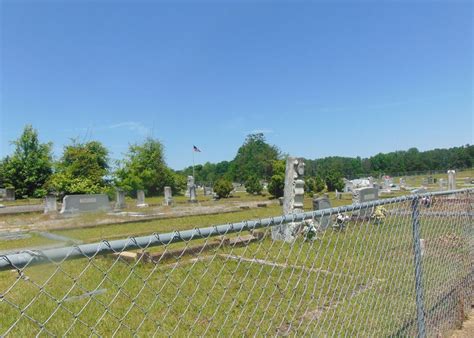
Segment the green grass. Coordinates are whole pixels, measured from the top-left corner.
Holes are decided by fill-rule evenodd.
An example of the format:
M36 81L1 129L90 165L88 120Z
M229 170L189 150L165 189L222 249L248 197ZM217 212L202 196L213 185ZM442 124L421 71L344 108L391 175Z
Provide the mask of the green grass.
M409 216L389 217L384 223L365 222L351 223L345 231L326 230L315 242L306 242L301 239L292 244L271 241L269 229L258 230L265 235L258 241L242 247L224 246L196 254L163 260L157 264L127 263L110 255L89 260L81 259L67 261L59 265L45 265L26 268L21 277L15 272L0 272L0 293L5 296L0 302L0 335L13 327L8 336L29 336L43 333L82 335L118 335L122 336L177 335L240 336L285 334L303 336L343 335L348 336L389 336L415 317L414 275L412 245L412 226ZM424 216L421 235L425 241L426 249L423 260L426 310L433 307L441 295L469 269L469 247L466 239L472 226L464 218L431 218ZM228 221L239 220L250 212L259 217L280 210L275 207L223 215L191 217L130 225L123 229L119 225L98 229L70 230L57 233L73 237L110 239L127 232L135 234L141 231L164 231L222 222L225 217ZM442 312L428 313L428 321L446 317L453 309L447 305ZM163 251L204 242L203 240L154 248L153 251ZM76 298L87 292L106 289L104 293L92 297ZM410 327L401 335L415 335L414 327ZM407 207L407 203L387 207ZM196 256L205 260L191 262ZM46 324L41 332L41 322ZM73 300L63 301L73 296Z
M42 204L44 199L32 198L28 198L26 199L17 199L13 201L5 201L7 200L0 201L0 204L2 204L6 206L13 206L32 205Z

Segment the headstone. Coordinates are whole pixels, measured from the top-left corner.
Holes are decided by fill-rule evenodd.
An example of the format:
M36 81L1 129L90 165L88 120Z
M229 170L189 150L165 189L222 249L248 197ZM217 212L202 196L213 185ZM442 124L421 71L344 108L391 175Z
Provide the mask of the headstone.
M342 191L347 192L351 192L353 187L353 185L352 181L348 180L344 178L343 180L344 182L344 190Z
M171 187L167 186L165 186L164 189L164 205L169 206L171 206L173 202L172 197L172 191Z
M2 188L0 188L0 199L1 199L3 200L6 194L6 189Z
M7 201L15 201L15 189L13 188L6 188L5 191L5 195L4 200Z
M438 181L440 190L444 190L447 185L446 180L442 178L441 177Z
M340 192L336 189L335 192L335 198L339 200L342 198L342 193Z
M126 207L125 198L125 193L123 190L119 189L117 189L116 192L116 200L114 209L116 210L120 210L125 208Z
M405 188L406 184L405 178L402 177L401 179L400 177L399 184L401 188Z
M192 203L196 203L197 202L196 195L196 187L195 183L194 178L193 176L188 176L187 179L187 192L186 196L189 197L188 202Z
M413 194L420 194L427 193L428 191L427 189L423 188L417 188L419 189L415 189L410 192Z
M108 196L105 194L91 194L89 195L86 194L82 195L66 195L63 199L62 208L60 212L62 214L72 214L84 212L109 211L111 209Z
M378 197L379 190L376 188L362 188L354 190L353 194L352 199L353 204L359 204L369 202L375 200L377 200L379 196ZM365 218L370 217L373 208L362 208L355 212L355 214L360 218Z
M391 186L392 186L393 182L392 178L389 176L384 176L383 179L383 190L390 190Z
M448 190L455 190L456 188L456 174L455 170L448 170L447 175L448 173Z
M464 180L465 185L466 184L470 184L472 180L470 177L465 177Z
M302 158L288 157L286 162L285 179L283 206L283 212L285 215L303 212L304 186L303 175L304 177L304 162ZM272 240L282 240L288 242L293 242L298 231L302 223L288 223L286 224L282 224L272 227Z
M148 207L148 205L149 204L145 203L145 195L144 190L137 190L137 204L136 206L140 208L144 207Z
M434 184L435 182L434 181L434 177L430 175L427 179L429 185L430 184Z
M55 213L58 211L57 208L57 203L56 196L52 195L48 195L45 197L44 212L46 214L51 213Z
M313 201L313 210L319 210L332 208L328 197L327 196L323 196L323 197L314 198ZM331 219L329 214L315 218L323 230L327 229L330 225Z

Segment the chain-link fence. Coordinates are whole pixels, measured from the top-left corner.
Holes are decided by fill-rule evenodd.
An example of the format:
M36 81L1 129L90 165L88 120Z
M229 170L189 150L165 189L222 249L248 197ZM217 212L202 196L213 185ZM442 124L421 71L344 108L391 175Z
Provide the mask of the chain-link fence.
M164 234L40 251L27 251L0 257L0 335L11 336L51 335L150 336L240 335L385 336L432 336L446 333L459 325L470 311L473 298L473 189L384 199L368 203L272 218ZM295 239L289 242L272 240L272 228L290 224Z

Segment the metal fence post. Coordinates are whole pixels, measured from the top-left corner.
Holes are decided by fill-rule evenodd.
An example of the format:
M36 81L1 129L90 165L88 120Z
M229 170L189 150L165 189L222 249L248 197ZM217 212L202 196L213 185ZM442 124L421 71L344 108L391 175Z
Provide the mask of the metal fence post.
M423 287L422 280L423 282L422 269L421 247L420 238L419 208L419 198L417 197L412 200L412 222L413 240L414 256L415 278L416 303L417 313L417 319L418 337L426 337L425 324L425 316L423 294Z

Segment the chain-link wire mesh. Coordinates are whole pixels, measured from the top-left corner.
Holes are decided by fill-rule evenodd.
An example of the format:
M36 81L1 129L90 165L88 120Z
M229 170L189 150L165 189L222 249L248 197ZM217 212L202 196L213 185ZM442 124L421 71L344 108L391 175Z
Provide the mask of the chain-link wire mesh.
M474 232L472 218L473 190L402 197L300 214L165 234L41 251L28 251L0 257L0 335L9 336L55 335L146 336L246 335L377 336L432 336L446 333L460 324L470 309L473 299L473 278ZM295 240L290 242L272 240L272 226L293 225Z

